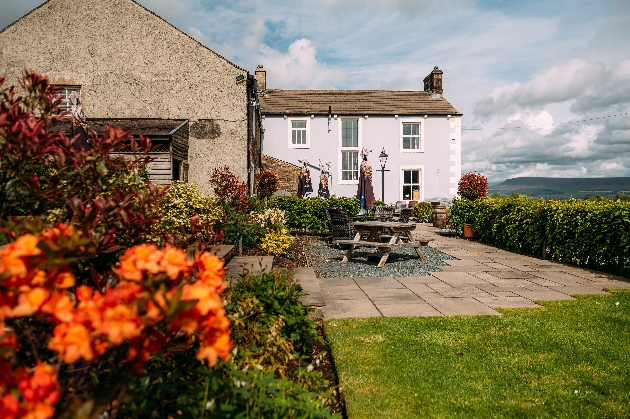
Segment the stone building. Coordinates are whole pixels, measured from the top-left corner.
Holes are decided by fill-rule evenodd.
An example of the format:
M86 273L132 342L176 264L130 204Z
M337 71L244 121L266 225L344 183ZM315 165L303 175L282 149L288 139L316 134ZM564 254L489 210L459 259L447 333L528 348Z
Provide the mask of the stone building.
M461 176L461 113L442 97L442 71L435 67L424 80L424 91L346 90L294 90L266 89L266 70L261 65L256 70L263 127L262 154L273 158L274 170L279 170L280 162L285 162L285 172L305 159L310 161L311 179L319 179L319 163L330 166L329 193L341 196L356 196L359 182L360 152L364 147L372 150L367 160L372 164L374 193L377 199L384 197L385 202L429 200L433 198L452 198L457 192L457 184ZM379 154L383 151L388 155L383 189ZM294 177L293 186L288 191L297 191L297 181Z
M208 180L214 168L227 164L239 177L252 183L254 173L260 165L259 129L260 121L256 98L256 81L253 75L204 46L133 0L49 0L0 32L0 75L7 77L7 84L15 84L24 68L46 75L65 92L78 91L88 120L129 119L160 121L189 121L185 131L188 136L187 162L171 156L171 179L182 178L182 166L188 164L188 180L197 185L201 193L212 194Z

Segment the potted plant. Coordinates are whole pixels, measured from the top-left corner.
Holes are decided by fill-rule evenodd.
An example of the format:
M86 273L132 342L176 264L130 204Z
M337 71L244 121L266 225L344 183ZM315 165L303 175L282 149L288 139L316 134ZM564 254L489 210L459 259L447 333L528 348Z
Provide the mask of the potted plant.
M458 184L458 194L463 198L472 201L482 198L488 195L488 183L485 177L475 172L470 172L462 176ZM463 234L464 238L473 238L475 237L471 218L467 218L463 226Z

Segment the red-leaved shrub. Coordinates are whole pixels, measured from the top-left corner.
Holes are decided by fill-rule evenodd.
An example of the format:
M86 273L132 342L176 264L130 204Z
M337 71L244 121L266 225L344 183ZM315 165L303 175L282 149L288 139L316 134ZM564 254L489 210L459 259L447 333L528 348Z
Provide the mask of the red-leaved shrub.
M475 172L470 172L462 176L458 184L458 194L463 198L474 200L488 195L488 183L485 177Z

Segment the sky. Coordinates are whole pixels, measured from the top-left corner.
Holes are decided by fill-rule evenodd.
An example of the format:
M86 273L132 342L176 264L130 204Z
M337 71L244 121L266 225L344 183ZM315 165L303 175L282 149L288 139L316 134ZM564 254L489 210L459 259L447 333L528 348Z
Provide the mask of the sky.
M437 65L443 72L444 97L462 113L462 171L478 171L494 183L521 176L580 177L630 176L630 0L583 1L579 0L486 0L214 0L137 0L142 4L213 50L253 73L259 63L267 69L267 87L285 89L360 89L423 90L422 79ZM0 0L0 29L43 2L39 0Z

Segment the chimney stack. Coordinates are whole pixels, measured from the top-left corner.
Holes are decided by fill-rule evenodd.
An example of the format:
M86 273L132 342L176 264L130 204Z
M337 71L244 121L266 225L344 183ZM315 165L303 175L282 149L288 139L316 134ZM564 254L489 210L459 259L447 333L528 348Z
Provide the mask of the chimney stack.
M433 70L429 75L424 78L424 91L428 91L431 97L437 98L441 98L443 92L442 83L442 79L443 71L438 69L438 66L435 66Z
M255 72L255 76L258 82L258 90L261 91L265 91L266 89L266 71L263 67L263 65L258 65Z

